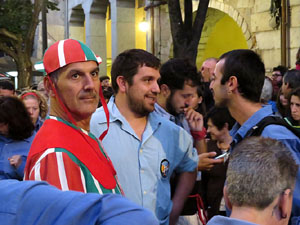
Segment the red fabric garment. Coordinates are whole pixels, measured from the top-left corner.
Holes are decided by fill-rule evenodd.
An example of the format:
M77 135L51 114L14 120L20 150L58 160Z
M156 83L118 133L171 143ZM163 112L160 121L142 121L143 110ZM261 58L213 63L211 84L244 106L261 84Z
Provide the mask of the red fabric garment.
M300 70L300 64L296 64L296 70Z
M31 160L34 155L39 154L50 148L62 148L66 149L76 156L90 171L93 176L99 181L104 188L108 189L112 189L116 187L116 182L115 177L116 173L112 164L110 160L105 157L100 150L99 146L97 141L85 134L81 131L77 130L62 122L51 119L46 120L41 128L37 134L32 144L27 160L26 167L25 166L26 175L28 175L35 162Z

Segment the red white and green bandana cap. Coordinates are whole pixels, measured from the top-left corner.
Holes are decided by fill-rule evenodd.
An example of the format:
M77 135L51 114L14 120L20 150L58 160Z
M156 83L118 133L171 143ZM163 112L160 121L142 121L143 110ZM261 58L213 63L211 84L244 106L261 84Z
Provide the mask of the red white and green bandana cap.
M48 75L52 72L69 64L77 62L94 61L98 64L102 63L102 59L93 52L88 46L81 42L77 40L71 39L67 39L65 40L61 40L55 43L49 47L46 51L44 55L43 62L43 67L40 62L36 64L40 68L37 70L42 70L42 66Z

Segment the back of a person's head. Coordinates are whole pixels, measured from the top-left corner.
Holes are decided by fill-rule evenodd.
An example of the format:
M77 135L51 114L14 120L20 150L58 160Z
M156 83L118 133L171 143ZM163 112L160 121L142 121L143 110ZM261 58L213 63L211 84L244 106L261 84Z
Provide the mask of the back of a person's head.
M275 71L279 71L282 76L287 72L288 68L284 66L280 65L276 67L273 67L273 73Z
M288 189L294 190L294 188L298 167L289 150L281 142L269 138L257 137L250 137L245 139L237 145L230 156L227 174L227 183L226 185L228 198L232 206L241 207L252 207L258 210L262 210L269 206L279 194Z
M188 59L175 58L169 60L161 66L160 71L161 78L159 82L160 85L165 84L172 90L184 89L183 88L186 81L191 86L199 86L201 83L201 78L197 70L196 66L190 63Z
M265 75L265 67L259 55L254 52L254 51L246 49L240 49L236 50L233 50L222 55L219 60L225 59L225 61L222 73L224 74L221 80L221 84L225 84L231 76L236 76L238 83L238 90L242 97L249 100L253 102L259 102L264 81Z
M288 70L285 74L283 78L284 83L287 84L288 84L289 88L293 89L294 88L300 87L300 71L295 69L290 69L292 70Z
M4 96L0 98L0 123L7 124L8 126L8 132L7 136L12 139L15 140L22 140L27 138L31 136L34 129L34 126L28 113L22 101L16 97Z
M266 103L270 100L272 99L273 88L272 81L271 82L270 78L266 77L264 83L262 90L261 96L260 98L262 103Z
M208 111L206 116L206 120L207 122L209 118L212 122L214 126L215 125L218 129L219 130L223 129L226 123L228 124L228 130L230 130L233 126L235 124L235 120L234 119L231 115L227 107L218 107L214 106Z
M111 72L111 79L112 87L115 93L117 93L119 89L118 85L116 80L118 76L123 76L130 86L132 84L134 75L137 74L139 68L144 66L156 69L159 69L160 65L160 60L152 54L144 50L140 49L131 49L123 52L118 55L114 61L112 65Z
M15 91L15 88L13 83L7 80L1 80L0 83L0 89Z

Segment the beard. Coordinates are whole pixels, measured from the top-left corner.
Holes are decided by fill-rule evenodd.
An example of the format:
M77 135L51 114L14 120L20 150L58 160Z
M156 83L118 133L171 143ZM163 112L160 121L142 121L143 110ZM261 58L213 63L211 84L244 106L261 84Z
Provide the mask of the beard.
M224 98L225 99L220 99L216 101L216 99L214 99L215 101L215 106L218 107L228 107L228 104L229 100Z
M178 113L177 113L175 108L173 107L172 100L174 93L172 90L171 93L167 99L166 100L166 106L167 112L174 116L176 116L180 114Z
M136 94L132 92L129 88L127 95L128 105L132 112L133 112L141 117L147 116L154 110L154 106L153 109L147 108L144 103L143 100L139 99L135 97Z

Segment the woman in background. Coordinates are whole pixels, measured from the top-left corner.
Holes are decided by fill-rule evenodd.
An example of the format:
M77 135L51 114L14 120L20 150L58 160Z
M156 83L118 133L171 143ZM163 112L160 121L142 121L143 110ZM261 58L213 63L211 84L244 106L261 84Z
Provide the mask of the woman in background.
M15 179L22 180L24 175L24 170L28 153L35 134L34 130L34 126L28 113L24 105L21 100L16 97L1 97L0 100L0 179Z
M201 181L202 191L201 195L203 199L208 215L208 219L209 219L216 215L225 215L225 208L224 204L220 204L223 197L223 190L224 184L226 177L226 173L228 162L224 156L224 163L214 165L210 170L202 172L202 177ZM207 152L216 152L217 157L223 154L228 152L232 138L229 133L229 131L232 127L234 125L235 121L231 116L227 108L221 108L213 107L207 114L206 118L208 127L207 131L210 135L211 139L207 141Z
M287 123L290 125L300 132L300 87L297 88L292 90L292 91L289 98L289 103L290 115L291 116L283 118L287 121Z
M28 90L23 92L20 96L20 97L24 103L27 110L30 116L35 127L35 131L37 132L40 128L41 127L48 112L48 107L46 99L37 91L33 90Z

